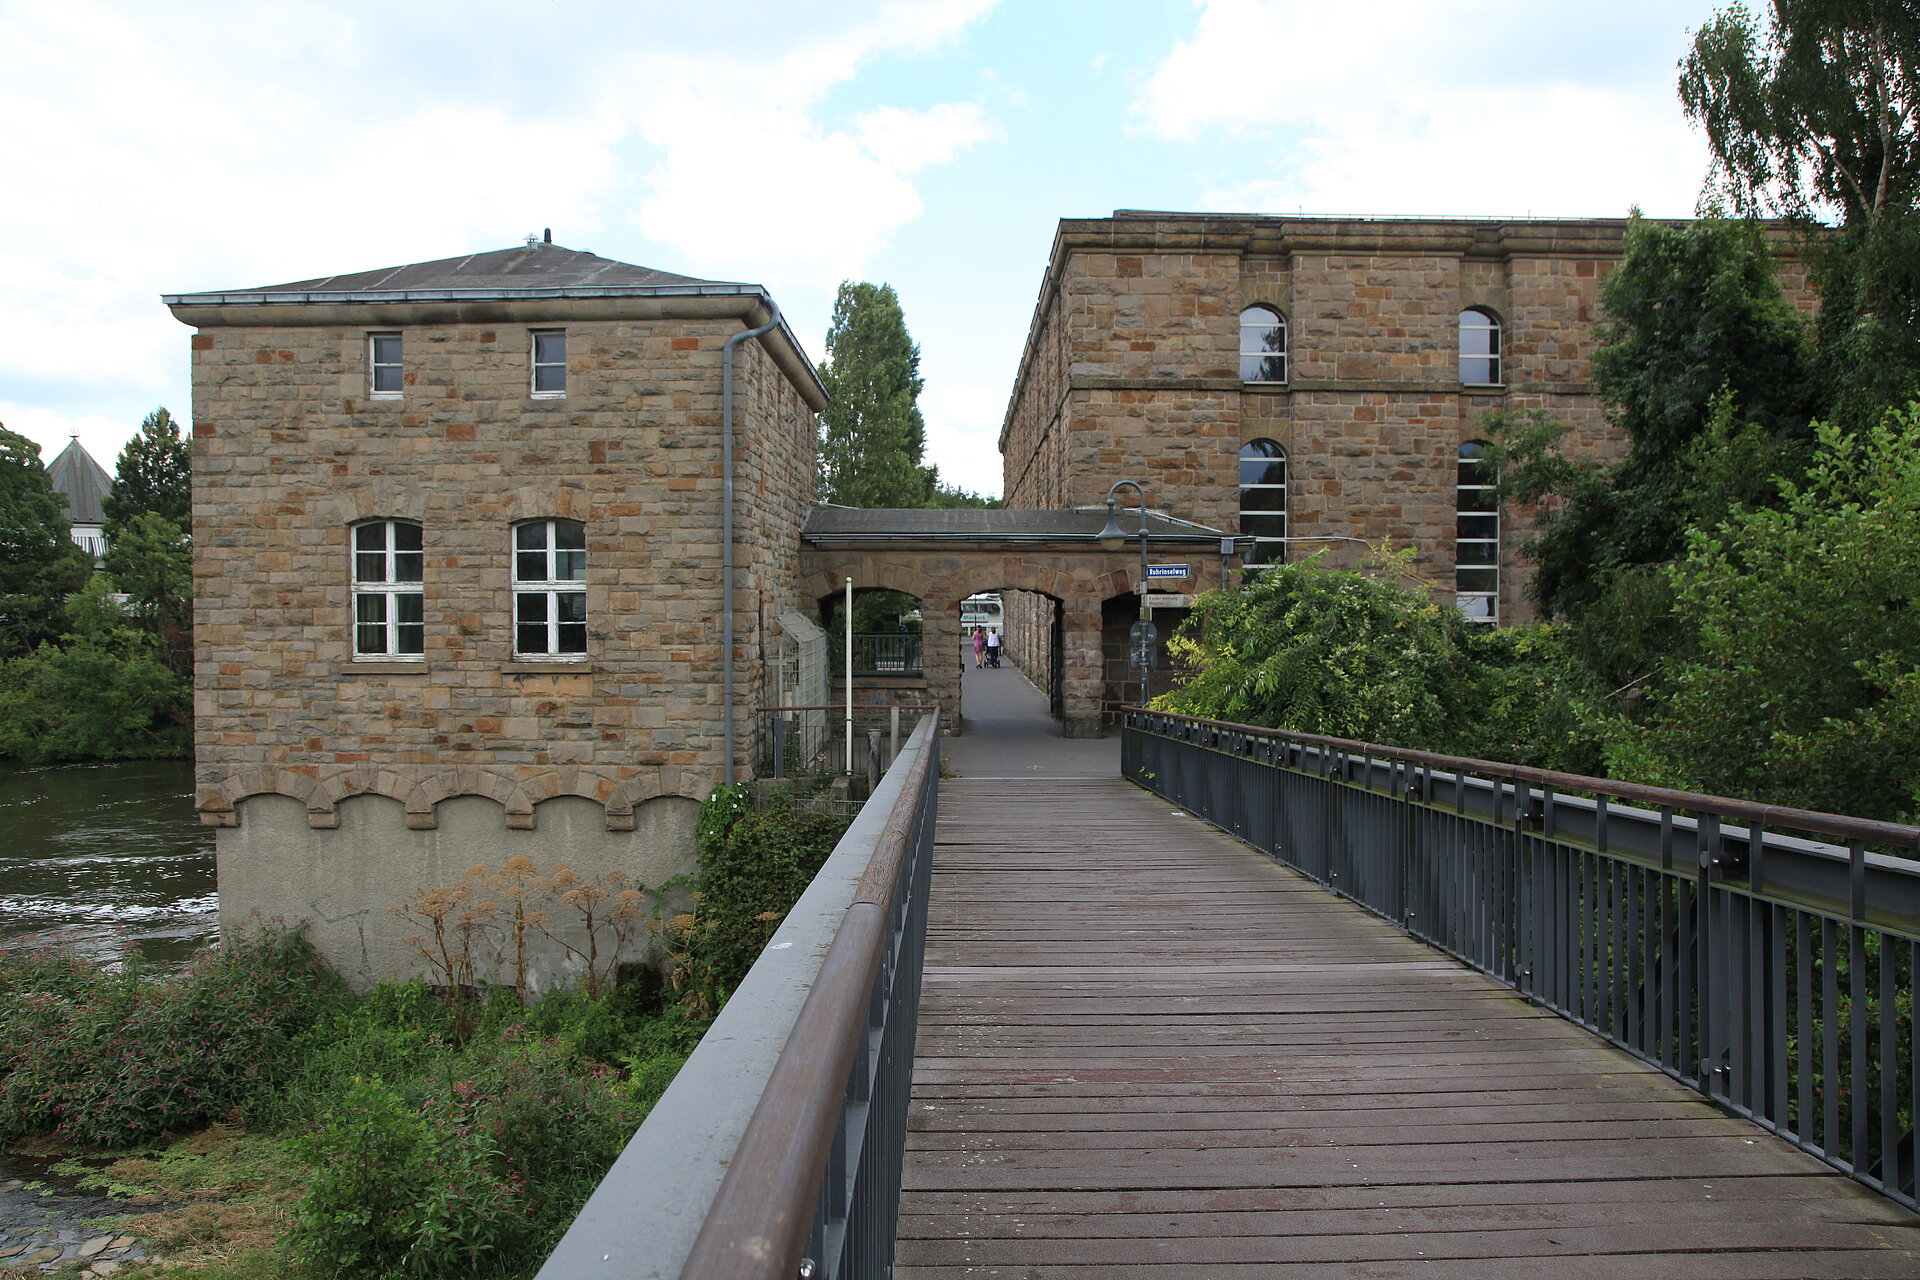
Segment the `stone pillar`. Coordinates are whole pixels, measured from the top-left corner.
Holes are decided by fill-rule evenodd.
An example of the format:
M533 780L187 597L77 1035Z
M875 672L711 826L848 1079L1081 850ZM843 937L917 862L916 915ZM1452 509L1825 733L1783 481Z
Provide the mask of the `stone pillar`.
M923 668L928 700L938 704L943 710L943 731L954 735L962 732L960 647L962 642L957 604L943 597L937 598L922 597Z
M1097 598L1075 597L1062 602L1062 734L1068 738L1097 738L1102 736L1101 710L1102 680L1101 638L1102 623L1101 604Z

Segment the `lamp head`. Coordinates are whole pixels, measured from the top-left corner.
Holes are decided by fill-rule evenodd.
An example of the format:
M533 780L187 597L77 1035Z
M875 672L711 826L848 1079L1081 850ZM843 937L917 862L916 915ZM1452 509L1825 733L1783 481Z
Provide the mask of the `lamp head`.
M1121 550L1125 545L1126 536L1117 523L1115 499L1110 495L1106 501L1108 514L1105 526L1097 537L1102 548L1109 551Z

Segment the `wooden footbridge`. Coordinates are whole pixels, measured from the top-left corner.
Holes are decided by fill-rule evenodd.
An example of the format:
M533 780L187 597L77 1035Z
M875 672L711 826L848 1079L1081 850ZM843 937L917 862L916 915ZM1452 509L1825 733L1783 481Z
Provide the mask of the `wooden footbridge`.
M554 1255L541 1280L843 1277L1191 1280L1258 1276L1689 1280L1920 1277L1914 1120L1920 1101L1913 981L1920 954L1920 831L1148 713L1130 713L1120 777L1033 776L1031 760L942 782L930 717Z
M1208 1277L1715 1278L1920 1276L1920 1219L1662 1073L1125 781L961 781L943 785L899 1232L898 1276L1187 1280Z

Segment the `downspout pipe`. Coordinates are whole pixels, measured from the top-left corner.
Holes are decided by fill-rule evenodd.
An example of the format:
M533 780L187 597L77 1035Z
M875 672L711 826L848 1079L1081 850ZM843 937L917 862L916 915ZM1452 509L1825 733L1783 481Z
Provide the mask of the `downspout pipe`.
M739 343L766 335L782 322L778 306L768 297L767 303L772 316L764 325L729 336L723 346L723 546L723 727L724 749L723 782L731 786L735 780L735 707L734 616L735 604L734 515L734 352Z

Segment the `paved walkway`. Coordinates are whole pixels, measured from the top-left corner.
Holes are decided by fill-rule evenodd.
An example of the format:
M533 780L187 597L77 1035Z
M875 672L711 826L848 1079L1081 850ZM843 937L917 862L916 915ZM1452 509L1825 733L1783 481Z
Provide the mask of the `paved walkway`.
M1007 778L1117 778L1119 773L1119 739L1072 740L1062 737L1058 723L1048 717L1045 697L1009 662L996 669L974 668L970 649L964 656L962 685L963 733L944 740L941 754L951 776L979 780Z
M1077 744L1052 736L1017 672L967 672L968 733L948 746L959 778L943 783L900 1239L901 1280L967 1276L1035 1280L1212 1280L1216 1277L1415 1277L1419 1280L1709 1280L1920 1276L1920 1220L1748 1123L1721 1114L1693 1092L1116 776L1117 741Z

